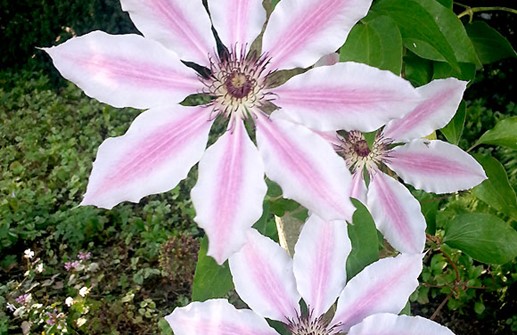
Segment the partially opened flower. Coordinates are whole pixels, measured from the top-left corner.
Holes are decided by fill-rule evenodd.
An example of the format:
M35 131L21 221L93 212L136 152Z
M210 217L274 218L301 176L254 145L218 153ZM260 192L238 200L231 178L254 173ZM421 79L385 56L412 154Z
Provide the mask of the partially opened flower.
M347 282L345 266L351 247L345 223L340 221L324 221L313 215L305 224L295 248L293 259L276 243L253 230L248 231L247 244L230 258L230 268L237 293L251 310L236 309L224 299L216 299L203 302L194 302L185 307L176 309L166 318L176 335L191 335L204 334L219 335L242 334L262 335L277 334L267 323L266 319L281 321L292 335L334 335L347 333L358 335L387 334L452 335L450 330L424 318L396 315L404 308L410 295L418 285L418 277L422 269L422 254L402 254L394 258L386 258L373 263ZM330 312L337 298L336 312ZM305 304L300 308L300 298Z
M414 106L417 94L406 81L390 73L355 63L343 63L314 69L296 76L280 87L271 87L271 74L278 70L312 66L321 57L338 49L355 23L367 13L371 0L283 0L276 7L262 36L262 52L250 51L251 44L261 32L267 16L260 0L208 0L209 16L201 0L121 0L122 5L143 35L111 35L96 31L46 50L63 76L74 82L90 96L116 107L149 109L137 117L124 136L108 139L100 146L82 205L110 208L123 201L138 201L144 196L170 190L185 178L190 168L200 160L198 181L192 192L197 222L207 233L210 243L208 253L221 263L244 243L246 230L260 217L266 188L264 173L281 186L284 196L291 198L327 219L350 219L353 208L347 196L351 177L343 163L328 143L302 126L278 117L272 110L282 107L282 113L298 110L307 111L334 129L345 126L367 131L375 129L392 118L400 117ZM205 152L210 129L216 117L226 120L229 129ZM210 99L210 103L192 107L179 105L186 97L199 92ZM256 146L248 134L247 127L256 130ZM212 32L212 25L224 45L218 44Z
M393 247L402 252L419 253L424 249L426 223L419 204L406 187L390 176L393 171L405 182L428 192L447 193L469 189L481 183L486 177L483 168L469 155L457 146L438 140L430 140L422 138L443 127L454 117L467 83L453 78L433 81L417 89L423 98L422 102L411 112L401 119L392 120L377 134L373 144L369 146L363 134L357 131L350 131L344 138L326 134L326 138L334 143L336 150L344 157L353 173L353 183L351 196L364 202L370 210L378 228ZM365 171L369 180L368 189L365 183Z

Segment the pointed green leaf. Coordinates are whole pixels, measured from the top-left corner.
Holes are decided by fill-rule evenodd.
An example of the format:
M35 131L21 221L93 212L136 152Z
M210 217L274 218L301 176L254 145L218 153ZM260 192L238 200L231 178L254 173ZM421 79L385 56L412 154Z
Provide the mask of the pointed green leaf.
M447 61L455 71L460 72L459 62L479 64L474 48L461 22L450 8L445 7L435 0L379 0L372 6L371 15L388 15L396 22L400 29L405 47L421 57L437 61Z
M390 17L384 16L378 16L370 20L365 20L361 23L356 24L350 33L345 43L340 50L340 61L354 61L364 63L385 70L389 70L398 75L400 74L402 66L402 53L403 49L402 40L399 29L395 23Z
M355 207L357 208L353 215L353 223L348 225L348 233L352 246L352 250L347 260L346 266L348 279L350 279L362 270L363 268L379 259L379 242L378 233L373 218L367 209L362 203L355 199L351 199Z
M509 117L498 122L495 127L489 130L482 135L476 143L476 145L483 144L499 145L508 147L513 149L517 149L517 117Z
M433 72L433 62L429 60L420 57L409 51L408 50L404 58L404 77L410 81L415 87L422 86L428 83L432 80Z
M517 55L508 40L496 30L491 27L484 21L475 21L465 26L468 35L471 39L479 59L484 64L491 63L509 57L516 57Z
M470 63L458 63L459 68L459 72L455 69L448 63L435 61L433 64L433 79L439 79L448 78L452 76L462 80L469 81L473 80L475 78L476 70L476 64Z
M445 127L440 130L441 132L446 138L450 143L457 145L462 135L464 127L466 115L466 104L462 101L455 115L449 123Z
M261 218L252 226L263 235L268 237L272 239L278 243L278 234L276 225L272 214L270 210L270 204L267 200L263 204L263 212Z
M494 215L483 213L468 213L459 215L447 226L445 231L444 242L449 246L460 250L478 261L490 264L503 264L512 261L517 255L517 232L508 224Z
M482 165L488 178L479 185L472 189L472 192L476 197L495 209L517 220L517 198L514 190L509 182L507 174L502 164L497 160L491 156L479 155L475 155L476 160Z
M229 269L228 262L226 262L221 266L216 263L214 259L206 254L208 249L208 240L205 235L201 242L195 274L192 289L192 300L197 301L204 301L213 298L223 298L233 287L233 283L231 274Z

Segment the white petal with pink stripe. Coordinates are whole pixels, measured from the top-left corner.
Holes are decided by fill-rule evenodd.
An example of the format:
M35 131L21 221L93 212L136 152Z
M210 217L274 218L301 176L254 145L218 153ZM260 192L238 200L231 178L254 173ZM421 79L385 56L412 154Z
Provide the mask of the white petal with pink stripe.
M176 54L157 43L137 35L110 35L100 31L95 31L86 35L74 38L56 47L43 49L52 57L54 64L63 76L77 85L89 96L116 107L124 107L145 108L167 106L181 102L186 96L200 91L203 86L194 71L188 68L182 64Z
M368 317L359 324L352 327L348 333L348 335L389 335L393 334L402 335L455 335L452 331L445 327L431 320L416 316L399 315L384 313L380 313Z
M457 146L437 140L430 141L426 140L414 140L404 145L394 148L390 154L390 160L385 163L402 178L406 182L418 188L428 192L441 193L449 193L469 189L477 185L487 178L482 167L476 160Z
M171 190L185 177L192 166L197 163L203 154L208 140L208 134L212 123L209 119L209 114L203 107L185 107L178 105L168 108L152 109L141 114L136 118L124 136L109 138L103 142L99 148L82 205L93 205L110 209L117 204L123 201L137 202L146 195L159 193Z
M252 43L261 31L266 19L266 13L262 5L262 1L252 0L217 0L213 1L208 1L208 4L213 24L224 45L229 48L248 45Z
M422 95L422 100L415 109L402 118L394 120L387 124L383 131L383 135L388 138L398 141L405 141L420 138L429 135L434 131L443 127L452 119L461 101L464 92L466 88L467 82L461 81L455 78L442 79L434 80L424 86L417 88L418 93Z
M195 220L205 231L209 240L208 254L221 264L233 253L243 245L246 239L246 232L260 217L262 213L262 201L266 193L267 188L264 178L264 167L257 149L247 134L242 120L236 120L233 129L229 130L218 139L216 143L207 149L199 164L198 182L191 192L192 200L197 213Z
M169 315L164 318L172 325L176 335L227 335L231 334L248 335L278 335L278 333L271 328L264 319L253 312L245 309L238 310L224 299L216 299L203 302L194 302L185 307L177 308Z
M291 78L288 82L273 90L277 97L275 102L281 109L274 112L275 117L280 117L304 124L316 130L347 130L374 131L392 119L402 117L413 109L419 101L419 95L409 82L388 71L381 70L362 64L349 62L332 65L315 68L303 74Z
M321 57L334 52L344 43L349 32L354 24L365 16L371 4L371 0L307 0L303 1L291 0L281 0L275 8L270 18L263 37L263 52L268 53L271 58L271 69L286 69L298 67L307 67L316 63Z
M366 317L378 313L393 313L398 314L405 306L412 292L417 288L419 283L417 279L422 269L422 254L417 254L411 255L405 254L401 254L394 258L384 258L368 266L348 282L341 294L338 301L337 309L331 324L337 324L340 330L346 332L352 326L362 321Z
M346 221L325 221L313 214L305 224L296 244L293 260L293 269L298 289L308 308L316 316L322 315L328 311L331 306L336 300L346 283L346 260L351 250L351 243L348 237Z
M398 251L408 253L421 253L425 245L425 238L426 221L422 214L420 205L405 186L394 179L377 170L370 174L371 178L367 196L367 206L373 217L376 225L388 242Z
M265 165L266 175L281 186L285 197L293 199L321 217L328 220L350 220L355 209L349 199L349 190L351 177L344 161L336 154L331 145L320 136L302 126L280 119L269 118L258 113L256 122L257 128L257 144Z
M249 307L259 315L276 320L286 322L290 319L294 319L300 314L299 303L300 296L296 288L295 278L293 274L292 261L286 252L276 243L270 239L263 236L251 228L248 232L248 241L246 245L229 259L230 268L237 293Z
M191 0L187 1L181 0L121 0L122 9L128 12L131 19L139 30L145 37L156 41L177 53L182 60L195 62L201 65L208 65L208 54L214 52L216 47L214 35L211 32L211 23L208 14L200 1Z

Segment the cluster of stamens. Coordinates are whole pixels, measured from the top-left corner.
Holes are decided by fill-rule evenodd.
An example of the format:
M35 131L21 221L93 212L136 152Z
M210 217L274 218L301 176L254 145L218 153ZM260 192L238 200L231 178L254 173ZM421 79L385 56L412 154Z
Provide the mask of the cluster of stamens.
M202 79L206 88L204 92L213 98L213 103L214 111L217 115L221 114L231 119L236 117L241 119L245 119L252 114L253 109L260 108L262 103L269 101L265 98L268 93L264 92L265 82L265 78L264 74L269 59L264 56L256 56L255 53L246 54L246 47L242 47L238 52L235 47L225 52L223 56L219 56L216 60L211 59L210 69L211 75Z
M325 315L315 318L312 312L309 312L308 315L299 316L295 319L289 321L288 328L292 335L338 335L339 333L337 325L333 326L329 326L329 320Z
M392 141L384 138L378 133L371 147L362 133L358 131L351 131L343 138L341 138L341 144L338 152L345 160L349 169L353 172L365 169L370 170L375 167L379 167L383 162L389 159L390 148Z

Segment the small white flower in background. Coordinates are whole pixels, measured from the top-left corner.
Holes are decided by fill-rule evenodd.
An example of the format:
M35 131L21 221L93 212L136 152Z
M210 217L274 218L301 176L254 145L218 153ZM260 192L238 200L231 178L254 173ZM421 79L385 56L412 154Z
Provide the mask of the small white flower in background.
M11 311L12 312L16 310L16 308L13 304L9 303L7 303L6 306L7 310Z
M305 223L296 246L293 259L275 242L252 229L247 234L247 244L228 259L236 291L250 309L237 309L224 299L213 299L202 302L194 302L185 307L177 308L166 318L176 335L199 335L203 334L220 335L234 334L275 335L279 334L265 321L269 319L280 321L292 335L336 335L340 334L357 335L405 334L426 335L454 335L450 330L430 320L416 316L398 315L406 304L410 295L418 286L418 277L422 269L422 254L401 254L396 257L384 258L368 266L348 281L345 268L346 260L351 250L351 243L348 237L346 223L342 221L325 221L313 215ZM301 298L307 307L305 312L300 306ZM336 308L331 307L337 302Z
M31 259L34 257L35 253L30 249L26 249L24 252L24 258Z
M77 328L78 327L80 327L86 323L87 319L85 318L81 318L83 317L79 318L76 321Z
M74 299L71 297L67 297L65 301L65 304L69 307L74 304Z
M85 297L90 291L90 289L86 287L82 287L79 291L79 295L83 297Z
M42 273L44 270L43 262L42 264L41 262L37 264L35 268L35 272L38 273Z

